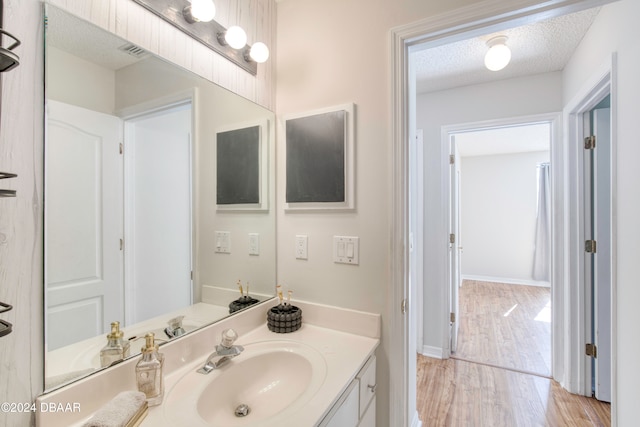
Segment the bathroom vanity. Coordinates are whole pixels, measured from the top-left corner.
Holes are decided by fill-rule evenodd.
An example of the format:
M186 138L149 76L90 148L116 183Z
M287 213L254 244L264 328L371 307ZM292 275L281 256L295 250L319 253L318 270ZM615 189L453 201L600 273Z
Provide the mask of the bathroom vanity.
M141 425L147 427L284 426L375 427L376 358L374 353L379 343L380 315L308 303L295 303L303 310L303 325L298 331L282 334L269 331L266 324L266 313L276 300L272 300L246 310L237 315L191 333L181 339L161 345L160 351L165 357L164 369L165 391L162 404L152 407ZM37 426L56 427L80 426L121 391L136 390L134 367L139 358L131 358L116 366L83 379L39 398L36 405L75 405L81 410L66 412L37 412ZM236 344L243 346L244 351L223 366L206 374L197 373L220 340L222 331L232 327L239 335ZM250 408L247 416L236 416L236 409L245 405Z

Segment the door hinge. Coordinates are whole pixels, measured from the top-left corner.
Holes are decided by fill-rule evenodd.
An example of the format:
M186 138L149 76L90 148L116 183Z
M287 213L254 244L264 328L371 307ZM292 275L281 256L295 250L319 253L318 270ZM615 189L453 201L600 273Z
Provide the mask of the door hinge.
M190 271L190 280L193 280L193 271Z
M119 154L122 155L123 153L123 145L121 142L119 145Z
M454 156L453 154L449 156L449 164L453 165L454 163L455 165L455 154Z
M124 247L124 239L121 238L119 244L120 242L120 250L122 251Z
M455 323L456 319L456 314L452 312L450 314L450 321L451 323Z
M597 348L595 344L587 343L585 347L585 351L586 355L595 358L597 358Z
M455 234L450 234L449 239L449 243L454 244L455 242Z
M402 314L406 314L407 312L407 299L403 299L401 305L401 310Z
M588 136L590 137L586 137L584 141L584 146L585 150L593 150L596 146L596 137L594 136Z
M597 245L595 240L589 240L585 241L585 252L590 253L596 253L597 251Z

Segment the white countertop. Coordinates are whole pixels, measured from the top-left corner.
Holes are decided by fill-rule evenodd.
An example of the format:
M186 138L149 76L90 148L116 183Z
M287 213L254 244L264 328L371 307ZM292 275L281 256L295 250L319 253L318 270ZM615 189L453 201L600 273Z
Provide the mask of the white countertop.
M308 303L297 303L303 310L303 326L296 332L284 334L272 333L266 326L266 312L272 303L267 302L162 346L161 351L165 356L165 402L175 386L182 378L202 365L217 343L223 329L232 327L240 334L236 344L250 348L252 343L270 341L292 341L312 348L322 356L326 365L326 377L317 392L301 408L283 411L282 417L274 416L259 424L247 417L247 426L280 426L311 427L320 422L335 401L348 386L362 366L374 352L379 343L380 315ZM82 410L74 412L36 412L36 426L57 427L81 426L97 410L123 390L136 390L134 371L138 358L132 358L120 364L38 398L37 404L77 404ZM176 424L176 418L166 416L168 407L163 404L152 408L143 422L142 427L193 427L198 417L196 411L184 408L184 424ZM203 382L209 376L203 375ZM242 354L236 358L241 361Z

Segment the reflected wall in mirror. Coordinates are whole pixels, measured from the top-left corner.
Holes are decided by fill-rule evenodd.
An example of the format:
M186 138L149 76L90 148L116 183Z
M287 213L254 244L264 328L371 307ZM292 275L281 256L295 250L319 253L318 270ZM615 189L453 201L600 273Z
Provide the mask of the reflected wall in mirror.
M260 301L273 296L276 279L275 222L274 115L270 111L174 65L164 61L107 32L48 4L45 51L46 99L45 184L45 267L46 321L45 391L100 369L100 351L106 344L112 321L118 321L134 356L144 343L132 341L150 331L165 341L209 324L255 300ZM259 123L262 161L259 173L266 181L262 188L263 210L217 210L216 185L216 132L249 123ZM239 281L246 298L240 299Z

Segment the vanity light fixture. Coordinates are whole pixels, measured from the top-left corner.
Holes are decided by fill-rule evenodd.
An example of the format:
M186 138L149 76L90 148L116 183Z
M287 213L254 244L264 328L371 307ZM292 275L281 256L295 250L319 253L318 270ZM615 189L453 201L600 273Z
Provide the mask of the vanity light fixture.
M247 36L245 31L237 26L232 26L228 29L214 20L215 12L215 6L212 0L132 0L177 28L255 76L257 72L257 64L266 61L269 56L269 49L261 42L257 42L252 46L247 45Z
M511 59L511 50L506 46L507 36L501 35L492 38L486 42L489 47L484 59L485 65L490 71L498 71L506 67L509 63Z
M269 57L269 49L264 43L260 42L255 42L249 50L249 58L254 61L258 63L262 63L266 61ZM246 51L245 54L245 59L247 59L246 56Z
M186 21L192 24L198 22L210 22L215 16L216 9L213 0L191 0L191 4L188 5L183 8L183 14Z
M245 31L241 27L237 26L232 26L223 33L225 34L219 34L218 39L221 43L225 43L235 49L242 49L246 44L247 40L247 36ZM220 40L221 36L224 40L224 42Z

